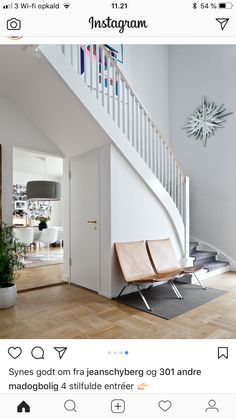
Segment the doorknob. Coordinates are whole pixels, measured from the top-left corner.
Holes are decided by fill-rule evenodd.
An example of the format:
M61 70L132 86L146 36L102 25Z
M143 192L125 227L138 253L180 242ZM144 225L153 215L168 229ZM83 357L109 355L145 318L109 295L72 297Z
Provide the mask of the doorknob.
M97 220L88 220L87 223L92 224L97 224Z

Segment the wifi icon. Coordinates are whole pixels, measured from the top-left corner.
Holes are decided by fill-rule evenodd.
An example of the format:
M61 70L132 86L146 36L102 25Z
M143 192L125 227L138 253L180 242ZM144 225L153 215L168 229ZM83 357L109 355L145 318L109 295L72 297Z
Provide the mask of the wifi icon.
M63 5L67 10L70 6L70 3L64 3Z

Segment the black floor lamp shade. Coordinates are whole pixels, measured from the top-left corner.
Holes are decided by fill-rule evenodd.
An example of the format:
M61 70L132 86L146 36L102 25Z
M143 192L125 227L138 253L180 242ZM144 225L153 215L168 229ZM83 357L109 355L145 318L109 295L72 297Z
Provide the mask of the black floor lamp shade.
M27 198L28 200L49 201L56 201L61 199L61 185L59 182L42 180L43 181L31 181L27 183L27 192L26 190Z

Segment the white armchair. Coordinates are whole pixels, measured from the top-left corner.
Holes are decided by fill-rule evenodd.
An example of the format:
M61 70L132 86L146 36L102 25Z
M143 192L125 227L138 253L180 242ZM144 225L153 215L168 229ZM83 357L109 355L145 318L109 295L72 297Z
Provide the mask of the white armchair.
M14 228L14 234L15 238L16 238L27 247L30 248L34 241L34 229L30 227L25 227L27 228ZM25 264L31 263L30 261L26 261L24 257L23 262Z
M32 243L33 245L34 239L34 229L30 227L25 227L27 228L14 228L14 236L22 243L27 247L30 247Z
M46 228L48 229L43 229L39 238L39 241L47 245L47 260L50 260L50 256L49 249L50 244L54 243L57 241L58 237L58 229L56 228Z

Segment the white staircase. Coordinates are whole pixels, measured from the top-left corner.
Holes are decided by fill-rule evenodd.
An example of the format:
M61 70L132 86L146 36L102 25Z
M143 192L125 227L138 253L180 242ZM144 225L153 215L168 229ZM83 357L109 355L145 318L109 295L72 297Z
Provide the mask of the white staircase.
M122 73L115 60L105 46L101 45L89 44L91 45L77 45L39 46L39 50L51 63L71 88L97 120L112 140L133 166L166 208L178 234L185 262L189 260L189 178L185 177L167 141L156 126L148 112ZM97 114L102 110L102 118ZM70 77L68 77L68 66L70 70Z

